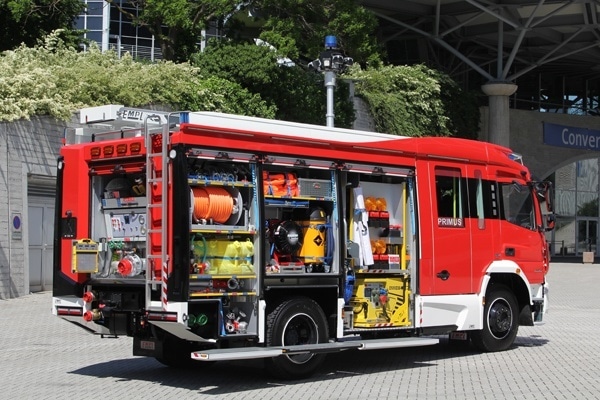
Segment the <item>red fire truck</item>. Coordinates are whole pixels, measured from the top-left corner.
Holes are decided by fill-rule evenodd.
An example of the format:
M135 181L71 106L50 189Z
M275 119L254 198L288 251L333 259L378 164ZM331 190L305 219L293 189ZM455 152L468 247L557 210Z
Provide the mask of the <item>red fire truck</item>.
M53 294L53 314L105 337L132 336L134 355L153 357L169 366L196 365L208 361L264 358L269 371L283 378L305 377L315 372L328 352L434 345L441 334L470 341L482 351L502 351L513 345L519 325L540 325L546 310L549 255L544 233L553 226L548 183L534 181L518 155L499 145L462 139L432 137L414 138L207 112L168 113L112 106L80 110L86 127L67 131L58 162Z

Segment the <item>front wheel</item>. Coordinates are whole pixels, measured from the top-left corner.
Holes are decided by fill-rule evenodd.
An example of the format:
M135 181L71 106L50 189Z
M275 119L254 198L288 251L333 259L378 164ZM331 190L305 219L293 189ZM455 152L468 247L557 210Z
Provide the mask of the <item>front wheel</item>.
M486 296L486 303L484 308L483 323L483 329L471 332L471 342L479 349L486 352L493 352L506 350L514 343L518 330L518 305L514 295L506 286L499 285L491 288Z
M267 326L267 346L283 346L302 345L322 343L328 341L328 329L327 320L320 306L313 300L306 298L294 298L283 302L268 315ZM281 379L299 379L312 375L325 359L325 354L306 353L294 355L283 355L266 360L266 365L270 373Z

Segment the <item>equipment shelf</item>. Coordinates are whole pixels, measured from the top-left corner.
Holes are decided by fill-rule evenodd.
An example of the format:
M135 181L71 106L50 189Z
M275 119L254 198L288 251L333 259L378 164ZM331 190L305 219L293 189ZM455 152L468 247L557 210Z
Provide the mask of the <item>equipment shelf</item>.
M235 292L195 292L193 291L190 293L190 297L228 297L251 296L256 296L257 293L254 291L243 292L239 291Z
M252 235L256 233L256 230L250 230L244 226L228 226L210 225L196 224L192 224L191 229L191 233L210 233L223 235L232 234L241 234Z
M222 186L226 187L249 188L253 188L256 186L252 182L246 181L229 181L213 180L209 180L202 178L190 176L188 178L188 184L194 186Z
M201 280L224 279L234 278L239 279L255 279L257 275L253 274L239 274L241 275L231 274L190 274L190 279Z
M143 236L129 236L127 237L126 237L107 238L107 242L127 242L125 243L132 242L145 242L147 237Z

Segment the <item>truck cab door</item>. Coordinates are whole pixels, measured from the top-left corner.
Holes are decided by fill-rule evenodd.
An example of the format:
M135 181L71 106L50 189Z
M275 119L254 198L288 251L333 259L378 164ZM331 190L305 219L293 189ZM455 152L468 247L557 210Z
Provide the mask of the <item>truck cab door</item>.
M545 249L545 237L539 207L534 195L534 191L523 179L498 179L498 184L500 203L500 218L501 222L500 237L496 251L499 258L513 261L518 264L531 283L540 283L544 281L545 267L545 255L541 249Z
M472 252L471 223L468 217L467 165L437 162L429 164L429 182L431 197L431 203L432 222L430 230L432 247L432 258L430 274L426 274L421 277L427 276L432 282L421 282L423 290L427 286L433 291L429 294L460 294L472 292ZM425 231L429 229L425 227L421 228Z

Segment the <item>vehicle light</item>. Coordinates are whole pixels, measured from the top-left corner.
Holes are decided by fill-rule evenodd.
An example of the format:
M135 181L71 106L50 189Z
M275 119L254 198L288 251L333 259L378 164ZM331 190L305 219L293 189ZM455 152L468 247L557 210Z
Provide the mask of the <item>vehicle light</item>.
M177 322L177 313L165 313L155 312L151 312L147 314L148 320L163 321L173 322Z
M114 152L114 148L111 144L111 146L105 146L103 149L103 155L106 156L111 156Z
M82 298L85 303L89 303L93 302L96 298L96 296L94 292L88 291L83 294Z
M64 316L82 316L83 312L82 308L76 307L57 307L57 315Z
M141 150L141 143L137 142L135 142L130 144L130 152L133 153L139 153Z
M101 318L101 314L99 310L97 309L93 309L95 310L87 311L83 314L83 319L87 322L93 321L97 320Z
M101 153L101 148L99 147L92 147L91 150L91 156L94 157L99 157Z
M118 144L116 150L118 155L122 155L126 154L127 150L127 145L125 144Z

